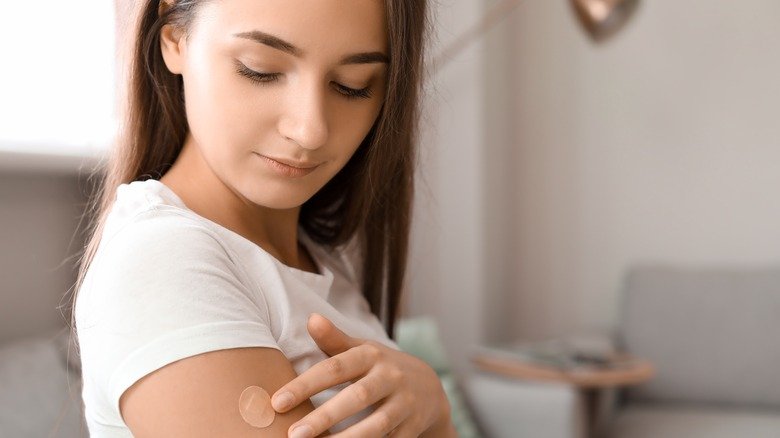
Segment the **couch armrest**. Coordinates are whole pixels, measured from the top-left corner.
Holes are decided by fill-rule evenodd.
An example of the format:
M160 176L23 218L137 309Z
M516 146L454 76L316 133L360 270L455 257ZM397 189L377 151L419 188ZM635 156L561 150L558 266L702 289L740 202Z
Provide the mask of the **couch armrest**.
M463 378L464 391L480 426L489 438L507 438L524 437L547 438L584 438L584 410L576 389L566 385L522 381L476 371Z

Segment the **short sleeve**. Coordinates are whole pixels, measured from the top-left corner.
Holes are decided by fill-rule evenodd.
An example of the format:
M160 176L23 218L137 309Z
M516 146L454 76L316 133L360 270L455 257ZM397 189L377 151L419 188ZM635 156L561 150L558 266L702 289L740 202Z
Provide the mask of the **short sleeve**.
M168 364L187 357L215 350L245 347L268 347L280 349L270 329L269 310L260 290L247 283L247 277L215 234L192 218L169 213L163 215L152 210L139 216L103 242L90 267L76 305L77 326L84 377L89 378L106 399L112 410L119 416L119 399L123 392L142 377Z

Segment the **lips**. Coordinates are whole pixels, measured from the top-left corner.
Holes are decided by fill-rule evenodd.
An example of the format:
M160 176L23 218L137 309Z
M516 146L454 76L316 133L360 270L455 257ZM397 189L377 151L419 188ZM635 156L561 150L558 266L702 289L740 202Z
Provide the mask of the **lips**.
M311 169L316 168L318 164L311 163L297 162L290 160L280 158L270 157L265 158L269 158L275 161L288 166L300 169Z
M283 176L296 178L307 175L314 171L320 164L302 163L279 158L274 158L254 153L272 170L276 173Z

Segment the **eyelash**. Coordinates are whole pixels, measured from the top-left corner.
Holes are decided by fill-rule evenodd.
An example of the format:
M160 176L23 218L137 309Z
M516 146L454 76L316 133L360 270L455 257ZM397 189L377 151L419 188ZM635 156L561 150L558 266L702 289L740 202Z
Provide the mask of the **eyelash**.
M271 82L276 81L281 74L279 73L262 73L250 69L242 63L236 62L237 73L247 78L252 82L259 85L265 85ZM356 89L346 87L340 84L336 84L340 93L349 99L369 99L372 95L370 88Z

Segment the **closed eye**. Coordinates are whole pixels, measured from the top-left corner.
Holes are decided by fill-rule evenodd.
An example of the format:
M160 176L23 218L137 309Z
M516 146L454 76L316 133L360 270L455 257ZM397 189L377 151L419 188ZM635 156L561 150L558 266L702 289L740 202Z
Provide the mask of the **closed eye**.
M344 86L340 84L336 83L336 87L340 90L341 93L350 98L362 98L367 99L371 97L372 95L370 88L368 87L360 89L355 89Z
M281 73L267 73L254 71L239 61L236 61L236 72L240 75L249 79L252 83L260 85L266 85L277 80L281 75ZM334 83L339 93L350 99L367 99L371 97L372 93L370 87L359 89L350 88L338 83Z
M280 73L263 73L252 70L247 67L242 63L236 62L237 73L249 79L254 83L264 83L271 82L277 79L280 75Z

